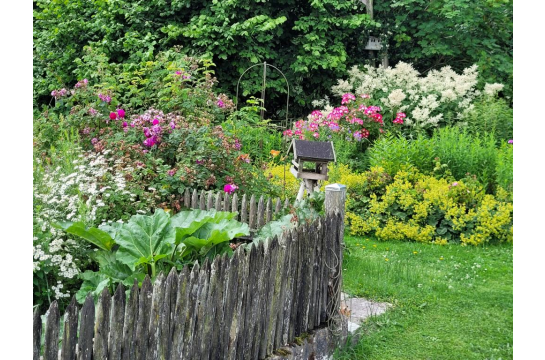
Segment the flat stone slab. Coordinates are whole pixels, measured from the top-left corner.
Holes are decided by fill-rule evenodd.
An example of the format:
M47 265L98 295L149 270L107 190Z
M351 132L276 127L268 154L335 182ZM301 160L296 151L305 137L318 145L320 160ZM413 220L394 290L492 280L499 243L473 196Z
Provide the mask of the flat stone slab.
M347 310L344 310L345 314L348 318L349 324L349 332L350 330L350 323L353 323L359 326L365 319L371 316L376 316L381 314L385 312L388 308L392 306L391 304L384 302L373 302L363 298L350 297L349 294L341 293L341 308Z

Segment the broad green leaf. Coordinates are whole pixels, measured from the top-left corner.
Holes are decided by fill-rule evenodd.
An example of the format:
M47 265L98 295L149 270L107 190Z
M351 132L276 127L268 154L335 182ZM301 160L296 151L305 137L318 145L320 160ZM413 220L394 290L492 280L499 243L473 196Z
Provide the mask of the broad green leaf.
M217 223L207 223L197 230L192 236L198 239L206 239L208 244L218 244L232 239L239 236L249 235L249 225L237 221L224 219ZM189 242L185 241L184 243L191 246L195 243L200 243L193 239Z
M154 214L150 216L138 215L132 216L128 223L124 224L117 235L116 241L120 246L116 256L118 260L127 265L134 271L136 264L140 262L141 258L147 258L151 264L161 255L169 254L172 250L173 245L175 241L175 232L170 223L169 215L163 209L157 209Z
M54 226L63 230L70 234L76 235L82 238L104 250L110 251L115 243L113 239L109 233L100 229L96 228L86 228L83 222L78 222L74 223L70 222L61 222L54 225Z
M225 219L230 220L237 214L232 212L217 211L213 209L208 211L200 210L183 211L178 213L171 218L171 226L175 228L176 232L176 239L175 243L177 244L181 243L183 239L192 234L205 224L209 222L213 222L215 223Z

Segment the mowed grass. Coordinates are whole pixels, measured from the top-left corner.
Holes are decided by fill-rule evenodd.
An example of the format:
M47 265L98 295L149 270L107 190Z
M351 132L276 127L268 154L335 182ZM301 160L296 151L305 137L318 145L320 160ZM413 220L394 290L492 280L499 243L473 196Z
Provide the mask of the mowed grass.
M334 359L480 359L513 359L513 245L478 247L464 247L457 245L440 246L427 244L377 241L371 238L345 236L346 250L344 254L343 269L344 292L351 295L393 304L384 314L368 318L361 328L363 334L355 347L338 350L335 354Z

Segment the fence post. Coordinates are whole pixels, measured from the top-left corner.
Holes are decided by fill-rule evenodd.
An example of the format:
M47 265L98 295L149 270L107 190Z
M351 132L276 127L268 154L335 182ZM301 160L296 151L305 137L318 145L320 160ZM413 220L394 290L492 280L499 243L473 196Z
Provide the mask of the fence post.
M348 324L347 319L340 311L341 301L342 275L344 240L344 224L346 193L347 189L346 185L336 183L325 186L325 197L324 208L327 217L331 217L337 222L336 231L328 236L334 236L333 241L333 249L330 250L335 254L331 264L326 264L330 269L330 279L328 283L328 290L331 294L331 303L328 307L332 312L329 316L329 326L332 337L332 346L343 346L346 342L348 334ZM332 258L330 255L325 258ZM328 249L323 250L328 251Z
M347 189L346 185L338 184L336 183L325 186L325 201L324 206L326 215L334 215L335 213L339 213L342 221L341 224L341 234L343 234L344 230L345 203L346 199L346 193ZM340 241L343 242L343 236Z

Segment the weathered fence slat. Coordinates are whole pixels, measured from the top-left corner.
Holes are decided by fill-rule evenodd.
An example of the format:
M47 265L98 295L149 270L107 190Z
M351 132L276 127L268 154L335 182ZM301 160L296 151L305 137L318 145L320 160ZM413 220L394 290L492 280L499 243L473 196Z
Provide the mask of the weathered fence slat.
M265 217L265 210L264 205L265 207L263 195L261 195L258 202L256 223L257 227L256 229L260 229L264 225Z
M64 327L61 354L61 360L72 360L76 358L77 331L78 319L78 311L77 304L75 296L74 296L71 301L65 312Z
M300 312L302 300L301 297L302 291L302 273L305 254L304 255L302 246L304 239L303 226L299 226L296 230L297 236L297 241L295 245L297 250L297 259L295 262L295 267L294 272L295 276L294 280L294 296L293 300L290 327L290 339L299 336L301 332Z
M314 324L317 328L322 322L321 315L323 305L322 301L321 288L322 280L323 258L323 253L324 249L323 244L323 237L325 233L325 221L320 218L319 226L317 231L315 240L316 242L315 269L315 275L316 279L314 287L315 295L315 307L314 311L315 317Z
M280 198L276 198L275 205L274 215L276 216L277 214L281 212L282 208L282 204Z
M152 293L152 289L151 280L148 275L146 275L140 291L138 313L138 318L136 334L136 348L135 352L136 356L136 360L145 360L147 355L148 343L149 328Z
M271 222L272 220L273 215L272 208L272 201L270 197L267 200L266 204L265 217L265 224Z
M93 354L93 360L107 360L109 351L108 346L108 337L110 329L110 316L111 298L110 293L107 287L105 287L100 295L96 315L96 319L94 335Z
M46 323L45 334L44 353L43 358L45 360L58 360L58 345L60 325L60 317L57 300L54 300L51 304L49 308L49 313L47 317Z
M93 298L90 292L87 296L81 311L80 318L80 324L78 344L78 360L92 360L92 355L95 318L95 307Z
M208 258L206 258L200 271L199 278L199 291L197 299L197 306L194 335L192 347L192 358L201 359L201 350L204 328L207 298L209 289L210 269L210 263Z
M229 265L229 260L227 254L224 253L219 260L217 266L216 284L214 289L212 290L210 299L212 305L215 309L212 326L211 334L210 355L210 359L216 359L220 358L225 354L227 354L227 350L223 343L223 333L225 330L224 318L225 302L225 297L226 295L224 287L227 279L227 268Z
M237 214L234 218L235 220L239 220L240 218L240 214L238 214L238 195L235 193L233 196L232 201L231 212L237 212Z
M244 194L241 201L241 208L240 221L243 223L248 223L247 208L247 198L246 194Z
M172 342L173 328L174 327L173 320L175 311L177 291L177 286L178 278L176 268L173 266L166 279L164 289L163 302L160 311L159 334L159 340L158 359L171 359L171 354L170 356Z
M257 327L259 323L257 315L260 312L259 305L260 296L259 291L259 285L262 274L263 262L263 255L264 251L263 246L263 242L259 242L257 246L254 246L251 252L250 263L251 269L250 274L249 285L250 299L251 301L246 309L246 325L244 340L245 338L244 359L254 359L253 354L256 344L256 340L258 343Z
M203 191L202 189L199 198L199 209L202 210L206 210L206 197L204 189Z
M39 307L37 307L34 312L33 319L33 360L39 360L40 356L41 346L42 324L41 318L39 314Z
M188 306L187 311L185 315L185 321L183 341L182 352L183 356L180 358L185 359L192 359L192 348L195 324L196 316L197 303L197 299L199 288L199 273L200 267L198 262L196 262L193 267L191 273L188 288L190 290L188 302Z
M186 188L184 192L184 201L183 203L184 207L189 208L187 209L191 208L190 199L190 192L188 188Z
M111 305L111 319L109 341L109 360L120 360L122 355L123 334L126 296L125 293L125 289L122 283L119 284L114 294Z
M222 196L221 192L217 192L215 200L215 208L217 211L221 211L222 209Z
M230 206L231 208L230 199L230 195L229 193L225 193L224 198L223 206L222 210L225 211L231 211Z
M221 257L216 257L212 262L210 266L209 292L204 304L205 314L202 320L203 324L203 328L201 348L201 358L210 359L211 352L217 345L217 338L212 337L212 334L217 316L217 300L219 283L219 278L221 275Z
M289 268L286 286L286 299L284 305L283 325L282 334L282 344L287 344L289 340L293 338L293 328L291 318L292 320L292 311L294 299L294 284L296 276L296 266L298 250L296 240L297 233L296 230L291 230L288 234L286 242L288 244L290 253Z
M253 330L254 341L252 344L252 358L258 359L261 345L261 341L263 338L263 334L266 318L267 306L266 295L268 291L268 285L270 266L270 258L267 253L271 239L267 239L259 243L261 248L259 254L259 261L261 264L261 269L258 278L258 289L256 303L257 313L254 322L254 332Z
M239 334L244 325L244 319L241 317L242 305L245 300L246 295L244 287L248 269L245 255L243 247L238 247L234 255L230 260L226 305L227 309L225 312L225 327L229 330L226 335L226 347L228 351L224 359L236 359L237 349L237 343L239 338Z
M315 242L314 242L316 222L315 221L313 226L308 225L307 258L308 259L307 266L307 278L308 282L305 295L307 304L303 321L303 328L309 330L314 328L314 321L315 320L311 319L313 313L314 307L314 295L313 291L314 277L314 268L315 246Z
M286 198L284 204L284 209L286 209L290 208L290 202L288 198Z
M253 194L250 199L249 212L250 210L249 215L248 224L250 228L250 230L256 230L256 219L257 217L256 212L257 212L255 196Z
M310 240L310 228L307 224L303 225L304 236L302 244L302 253L306 255L302 259L302 274L301 281L300 300L301 298L300 307L300 313L298 319L299 328L301 333L305 332L308 328L309 301L310 299L310 288L312 281L312 273L310 270L311 251Z
M213 209L214 205L214 201L213 196L214 196L212 191L209 191L207 197L207 201L206 210L210 210Z
M174 328L172 338L173 336L173 342L171 352L171 359L178 359L182 358L183 337L190 290L189 277L189 270L186 264L178 276L178 281L176 298L175 313L173 320Z
M162 272L156 277L154 284L153 283L152 296L150 310L150 315L148 335L148 345L146 359L149 360L153 360L158 359L159 331L159 328L161 309L164 298L164 290L165 286L164 282L165 278Z
M125 360L135 359L136 347L136 334L138 315L138 293L139 291L137 279L134 279L132 288L131 289L128 302L126 303L123 330L123 340L122 359Z
M244 280L245 284L244 295L240 314L242 327L238 337L237 350L237 357L234 359L246 359L248 355L248 351L247 350L250 337L250 328L252 324L251 313L253 298L257 289L257 282L255 281L257 269L252 268L250 272L250 266L256 263L257 255L257 245L252 244L249 251L246 255L247 259L246 269Z
M283 333L284 318L286 309L286 303L288 295L287 288L288 288L290 263L291 246L290 242L291 240L290 233L285 231L279 239L279 243L281 251L279 255L280 256L278 264L279 268L282 269L280 276L281 276L281 287L278 307L279 307L277 316L276 327L273 349L274 350L284 345L282 337Z
M263 341L261 341L260 358L263 358L272 353L275 335L277 316L279 305L279 300L281 281L280 276L282 272L278 265L281 261L280 256L280 250L278 238L275 236L269 244L268 255L270 259L268 286L268 292L266 295L264 300L267 305L267 309L264 326L263 337Z

